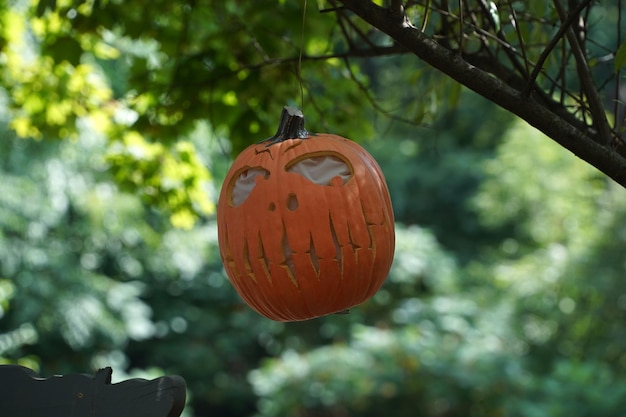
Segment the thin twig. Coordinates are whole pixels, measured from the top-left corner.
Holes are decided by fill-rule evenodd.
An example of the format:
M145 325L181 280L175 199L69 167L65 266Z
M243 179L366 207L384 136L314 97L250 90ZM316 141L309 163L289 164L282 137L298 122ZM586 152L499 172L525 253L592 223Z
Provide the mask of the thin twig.
M301 58L299 55L285 58L276 58L254 64L250 64L242 65L232 70L218 74L214 74L211 78L214 81L240 73L242 71L254 71L263 69L269 67L278 66L288 64L297 63L300 58L302 61L323 61L335 58L343 59L346 58L365 58L383 56L406 54L410 52L404 46L398 45L392 45L388 46L374 46L374 48L365 48L351 49L345 52L324 54L320 55L311 55L303 54ZM196 54L186 58L190 61L195 60L202 60L205 54Z
M420 27L420 31L423 32L425 31L429 18L430 14L430 0L427 0L427 2L425 6L424 7L424 15L421 26Z
M371 96L369 89L356 77L356 75L350 66L349 57L344 57L344 62L348 71L350 78L358 87L369 102L372 107L378 112L382 114L390 119L413 125L416 125L415 121L398 116L381 107L377 99Z
M369 47L373 49L377 48L377 45L373 43L369 37L357 26L353 23L351 19L345 17L343 13L339 13L340 18L345 18L345 20L351 28ZM347 36L347 31L343 33Z
M501 44L505 45L504 51L515 69L521 74L523 78L528 78L528 72L526 72L524 67L517 59L518 54L516 48L506 39L506 35L502 29L502 25L497 23L489 10L491 6L484 0L480 0L479 5L484 15L486 15L493 29L496 34L496 38L500 41Z
M617 68L615 76L615 96L613 100L613 116L614 122L613 129L615 132L619 132L625 119L620 119L619 114L619 99L621 72L621 68ZM622 42L622 2L618 0L617 5L617 40L616 53Z
M324 13L330 13L337 12L345 10L345 7L341 6L337 6L339 7L332 7L319 10L319 13L323 14Z
M520 47L522 54L523 60L525 67L525 73L526 75L530 74L529 61L525 48L524 40L520 30L516 12L510 0L508 3L511 13L512 25L514 26Z
M301 23L301 27L300 46L298 59L297 72L297 76L299 83L301 103L300 104L301 108L304 109L304 90L302 76L302 62L303 52L305 48L305 31L306 15L306 11L308 3L308 0L304 0L303 10Z
M566 31L565 34L576 62L576 66L581 83L581 87L587 98L591 115L595 125L599 132L603 145L609 145L612 135L608 121L600 98L598 92L594 86L593 81L586 58L576 35L570 26ZM565 10L559 0L553 0L556 10L563 23L568 19Z
M590 4L592 0L583 0L578 6L567 18L563 19L561 26L555 35L550 41L546 47L542 52L531 74L524 92L524 96L529 96L532 92L535 86L535 82L546 60L556 45L563 37L566 31L571 28L571 26L581 11Z
M345 24L344 22L350 20L342 13L338 13L337 16L337 22L341 32L344 38L348 44L348 48L351 50L356 48L356 45L354 45L352 38L349 34Z
M463 30L464 22L463 1L462 0L458 0L459 10L459 21L460 19L459 27L459 39L458 41L459 45L458 47L459 53L463 53L463 40L464 34Z

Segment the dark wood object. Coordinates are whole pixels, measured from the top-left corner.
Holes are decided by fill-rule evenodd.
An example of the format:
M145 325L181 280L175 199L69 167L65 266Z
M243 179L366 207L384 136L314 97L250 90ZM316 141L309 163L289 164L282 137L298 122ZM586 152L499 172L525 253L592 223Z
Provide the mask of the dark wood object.
M0 416L5 417L179 417L184 408L186 396L186 385L184 379L178 376L165 376L150 380L136 378L111 384L112 369L109 367L98 370L94 376L83 374L71 374L42 378L30 369L15 365L0 365Z

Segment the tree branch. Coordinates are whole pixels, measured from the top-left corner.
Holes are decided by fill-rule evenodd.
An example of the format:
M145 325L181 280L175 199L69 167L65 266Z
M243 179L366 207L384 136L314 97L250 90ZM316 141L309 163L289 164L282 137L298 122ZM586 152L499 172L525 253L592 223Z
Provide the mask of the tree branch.
M589 102L589 107L595 127L598 129L603 146L610 145L612 136L610 126L605 113L601 100L597 91L594 86L592 77L583 51L575 33L570 24L565 32L566 37L571 48L576 64L578 74L584 92ZM567 20L567 16L565 11L559 0L554 0L554 4L561 20L564 24Z
M359 0L339 0L344 6L369 24L385 33L427 63L477 93L520 117L568 150L597 168L626 188L626 158L609 148L602 146L585 134L539 103L533 96L527 97L520 91L514 89L495 77L463 60L461 56L443 47L406 21L399 22L389 18L389 11L369 1Z
M216 80L228 77L243 71L255 71L274 66L296 63L301 59L303 61L323 61L335 58L343 59L348 58L364 58L405 54L410 53L407 49L400 45L380 46L373 45L372 47L366 48L352 48L344 52L332 53L317 55L308 55L306 54L284 58L275 58L252 64L244 64L234 69L216 74L212 74L211 79ZM202 61L208 54L203 52L192 55L182 58L188 61Z

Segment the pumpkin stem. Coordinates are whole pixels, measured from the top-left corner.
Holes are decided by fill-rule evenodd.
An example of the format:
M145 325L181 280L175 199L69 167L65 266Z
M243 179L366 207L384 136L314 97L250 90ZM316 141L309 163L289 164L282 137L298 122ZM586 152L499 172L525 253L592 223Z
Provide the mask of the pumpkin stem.
M275 143L290 139L307 139L311 134L304 128L304 117L302 112L294 106L285 106L282 111L278 129L275 135L259 142L260 143L270 142L265 146L270 146Z

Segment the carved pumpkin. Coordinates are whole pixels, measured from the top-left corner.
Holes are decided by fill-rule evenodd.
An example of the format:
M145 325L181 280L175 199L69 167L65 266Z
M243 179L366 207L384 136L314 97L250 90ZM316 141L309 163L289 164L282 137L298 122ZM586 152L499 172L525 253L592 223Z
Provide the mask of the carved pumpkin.
M219 243L222 260L229 279L243 300L260 314L277 321L298 321L344 311L365 301L374 295L384 282L391 266L395 245L394 220L389 194L382 172L373 157L357 144L345 138L330 134L311 134L304 130L304 119L300 110L285 106L278 131L275 136L245 149L236 159L226 177L219 198L217 215Z

